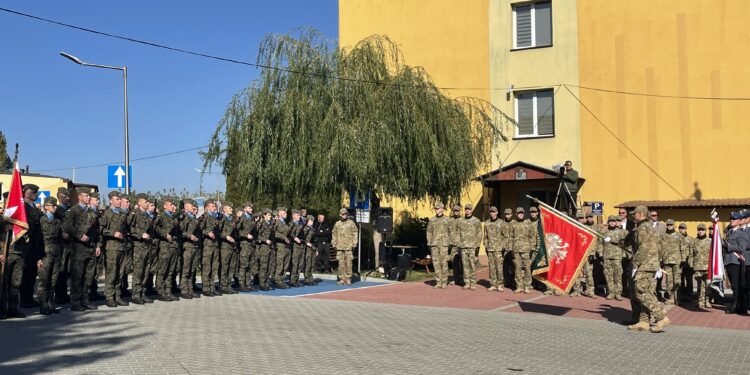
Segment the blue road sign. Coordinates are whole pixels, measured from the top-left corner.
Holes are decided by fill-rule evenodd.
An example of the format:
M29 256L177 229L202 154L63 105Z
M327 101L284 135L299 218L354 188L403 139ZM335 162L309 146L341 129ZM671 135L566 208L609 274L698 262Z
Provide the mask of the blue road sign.
M44 200L45 199L51 196L51 192L49 191L45 191L42 190L38 191L38 197L35 203L42 204L43 204Z
M370 190L364 193L360 192L356 192L353 188L349 193L350 197L350 208L369 210L370 208Z
M593 216L594 215L602 215L603 213L603 202L591 202L591 207Z
M113 189L121 189L125 188L125 167L122 165L109 165L107 168L108 184L108 188ZM129 179L128 188L132 188L133 179L132 178L132 166L129 166L128 171L128 175Z

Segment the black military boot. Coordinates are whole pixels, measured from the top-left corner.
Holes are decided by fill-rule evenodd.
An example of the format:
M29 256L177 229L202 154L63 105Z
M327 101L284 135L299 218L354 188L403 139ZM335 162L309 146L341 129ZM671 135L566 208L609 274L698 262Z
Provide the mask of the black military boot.
M105 304L107 307L114 308L118 306L118 305L114 300L108 299L107 299Z
M180 298L185 299L192 299L194 295L190 294L181 293L180 296Z
M157 298L158 301L166 302L170 302L173 300L170 297L162 294L159 294Z
M8 319L15 318L25 318L26 316L25 314L14 308L15 309L9 309L6 314L6 316Z

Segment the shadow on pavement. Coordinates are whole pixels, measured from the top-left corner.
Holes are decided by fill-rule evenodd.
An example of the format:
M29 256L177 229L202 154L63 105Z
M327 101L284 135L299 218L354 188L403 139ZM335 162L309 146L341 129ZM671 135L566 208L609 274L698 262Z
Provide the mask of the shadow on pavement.
M580 309L583 311L601 315L604 318L610 322L620 324L629 320L630 320L631 310L620 307L605 304L598 306L598 310L586 310Z
M529 312L538 313L557 316L562 316L571 310L571 308L558 306L548 305L539 304L519 301L518 304L521 310L525 312Z

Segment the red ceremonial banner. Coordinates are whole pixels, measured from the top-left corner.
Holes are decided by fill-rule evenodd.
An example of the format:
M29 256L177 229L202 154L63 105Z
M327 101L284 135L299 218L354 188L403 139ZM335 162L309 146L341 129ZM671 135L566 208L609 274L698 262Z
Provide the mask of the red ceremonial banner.
M28 224L23 197L21 177L17 162L16 164L13 173L8 197L5 203L4 214L6 222L13 224L12 239L11 244L24 235L28 229Z
M568 293L578 278L584 261L587 261L590 252L595 248L599 235L591 229L568 217L564 214L540 202L540 217L543 233L543 239L547 254L547 266L535 270L533 277L550 287L564 293Z

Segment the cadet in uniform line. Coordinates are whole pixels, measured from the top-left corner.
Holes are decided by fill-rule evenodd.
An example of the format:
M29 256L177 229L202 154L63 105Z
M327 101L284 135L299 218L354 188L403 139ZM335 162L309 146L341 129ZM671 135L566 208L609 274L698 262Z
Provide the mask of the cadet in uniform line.
M476 288L477 279L476 278L476 269L477 261L476 250L481 246L482 240L482 230L481 221L472 215L473 211L473 206L467 203L464 207L464 217L458 220L457 227L459 241L458 245L461 253L464 272L463 278L465 284L462 288L474 291Z
M202 271L203 295L211 297L217 294L215 290L215 280L219 259L217 245L219 237L218 226L219 214L214 200L206 200L204 204L204 212L200 219L199 227L203 238L202 257Z
M429 219L426 230L427 245L430 247L432 261L435 271L435 284L432 288L441 289L446 289L448 284L448 267L449 247L451 243L450 236L451 232L450 228L452 220L444 215L444 207L443 203L438 203L434 205L435 215Z
M197 206L196 202L190 198L183 201L184 207L182 215L179 219L179 228L181 232L182 260L183 260L181 277L180 278L180 297L185 299L200 298L201 295L193 290L194 284L194 277L199 261L199 245L201 237L198 220L193 211Z
M622 265L622 261L625 256L624 245L628 232L620 227L620 218L611 214L608 218L608 228L601 233L604 236L602 248L603 267L607 286L607 291L606 300L614 299L621 300L623 291L622 278L623 270Z
M352 249L357 245L358 239L357 227L355 223L348 218L348 211L343 207L339 212L340 216L340 220L336 222L332 230L332 246L336 249L337 253L336 258L338 262L338 280L337 284L342 285L351 285L352 271L352 264L353 260Z
M125 252L125 237L127 221L127 215L121 211L121 202L120 193L116 191L112 191L108 195L110 203L110 207L101 215L99 224L101 232L100 247L104 253L106 266L105 275L105 298L110 305L116 305L116 301L122 299L122 288L121 284L123 277L121 271L125 269L122 266Z
M277 210L277 219L275 227L274 236L276 241L274 273L274 283L276 288L283 289L287 289L290 287L284 283L284 277L289 263L291 251L289 247L291 243L290 237L291 226L286 223L287 212L285 207L279 207Z
M697 284L698 307L702 308L710 308L712 306L708 298L709 289L708 272L708 264L711 248L711 238L706 233L706 226L700 223L697 227L697 236L691 243L691 250L687 261L694 273L693 275Z
M90 303L88 291L94 275L95 257L101 253L101 249L96 247L98 240L98 223L96 219L96 214L89 209L90 196L87 191L81 190L78 194L78 204L69 209L65 216L63 224L63 231L68 234L73 242L70 263L70 294L72 311L96 310L97 306Z
M515 288L514 293L524 293L529 294L531 289L531 281L530 260L529 258L531 246L535 243L534 238L536 232L536 228L532 229L525 220L525 209L522 207L517 207L516 212L516 220L511 223L511 231L512 249L515 280Z
M504 281L503 270L503 255L504 245L502 231L504 222L498 218L498 211L497 207L493 206L489 208L490 218L484 224L484 243L488 258L490 281L490 286L487 291L504 291L503 286Z
M41 217L40 222L44 243L44 250L45 254L38 272L38 284L37 295L40 305L40 314L45 315L49 315L53 313L59 313L54 304L54 293L59 271L61 266L62 248L62 222L54 214L57 207L57 199L53 197L47 197L44 201L44 205L45 215Z

